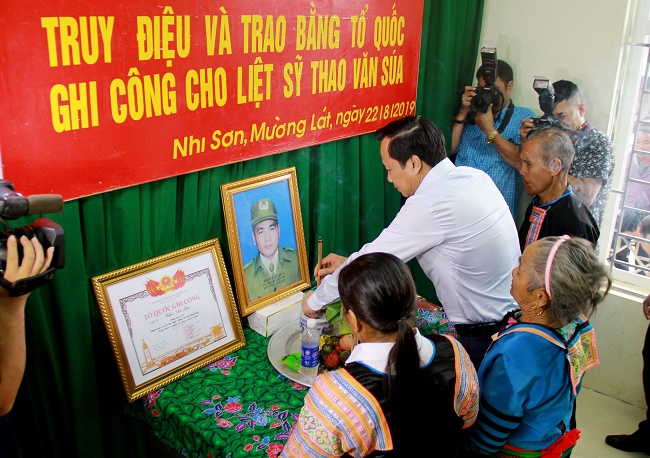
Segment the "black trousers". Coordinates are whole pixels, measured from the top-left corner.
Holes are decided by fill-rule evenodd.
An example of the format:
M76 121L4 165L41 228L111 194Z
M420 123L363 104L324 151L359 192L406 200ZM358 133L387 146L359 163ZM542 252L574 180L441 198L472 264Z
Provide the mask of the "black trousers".
M479 336L461 336L459 335L457 340L461 343L467 352L477 371L488 349L492 342L491 336L487 334Z
M638 430L643 431L646 436L650 435L650 326L649 324L646 334L644 345L642 352L643 362L643 368L642 377L645 397L647 408L646 415L646 419L640 422Z

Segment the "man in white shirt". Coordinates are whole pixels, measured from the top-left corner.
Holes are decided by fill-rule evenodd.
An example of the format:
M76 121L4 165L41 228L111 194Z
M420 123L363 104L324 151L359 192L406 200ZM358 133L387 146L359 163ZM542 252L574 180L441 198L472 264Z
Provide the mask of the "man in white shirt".
M457 167L447 158L443 134L435 124L421 117L404 117L388 124L376 132L376 138L381 141L380 150L382 162L387 171L387 178L406 199L404 205L389 226L375 239L347 258L332 253L322 260L321 269L314 274L323 279L318 289L303 296L302 311L310 316L339 298L337 282L339 268L364 253L373 252L385 252L394 254L406 263L416 257L424 272L434 285L436 293L450 320L454 323L461 340L477 369L491 341L491 335L497 332L505 314L516 307L510 291L512 269L517 266L520 253L516 227L504 198L489 176L482 171L467 167Z

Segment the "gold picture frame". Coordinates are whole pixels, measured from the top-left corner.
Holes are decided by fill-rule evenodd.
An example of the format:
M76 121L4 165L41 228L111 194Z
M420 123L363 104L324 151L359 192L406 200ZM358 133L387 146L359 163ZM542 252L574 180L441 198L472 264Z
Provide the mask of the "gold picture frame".
M118 367L128 401L133 401L225 356L245 346L246 342L225 267L223 256L218 239L213 239L92 278L93 287Z
M285 169L221 185L221 193L234 279L241 316L246 316L281 299L310 287L305 241L295 166Z

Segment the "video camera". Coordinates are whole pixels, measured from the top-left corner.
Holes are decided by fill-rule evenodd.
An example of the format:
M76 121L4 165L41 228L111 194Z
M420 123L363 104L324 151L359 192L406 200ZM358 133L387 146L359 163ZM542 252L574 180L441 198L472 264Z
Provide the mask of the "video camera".
M478 112L487 113L488 107L492 104L499 106L503 100L503 94L500 89L495 86L495 82L497 77L497 63L496 48L488 47L481 48L482 69L483 77L485 84L483 87L476 87L476 95L471 99L470 106L474 111Z
M539 95L539 104L540 108L544 114L540 117L536 117L532 118L534 128L529 133L538 128L553 127L564 129L562 122L552 114L555 106L555 94L553 86L547 78L543 77L535 77L533 84L533 88Z
M18 296L26 293L50 281L53 277L55 269L62 269L65 264L65 255L64 232L62 227L48 218L38 218L32 224L16 228L12 227L6 220L12 220L26 215L59 212L63 210L63 201L62 196L53 194L44 194L25 197L15 191L13 184L8 181L0 179L0 222L5 228L0 227L0 271L5 272L7 259L7 238L14 234L18 240L23 234L29 238L36 237L46 251L51 246L55 247L52 261L49 269L42 274L15 282L10 290L10 296ZM18 248L19 262L23 257L22 245L18 242Z

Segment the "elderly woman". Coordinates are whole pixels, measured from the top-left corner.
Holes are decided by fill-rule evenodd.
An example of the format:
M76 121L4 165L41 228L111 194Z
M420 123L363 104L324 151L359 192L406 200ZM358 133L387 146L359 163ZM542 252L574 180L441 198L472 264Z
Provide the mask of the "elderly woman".
M511 292L521 309L498 334L479 368L480 399L479 414L476 422L469 432L465 445L467 452L464 456L533 457L546 456L559 458L569 456L579 436L579 430L569 427L584 372L599 363L593 330L587 319L608 292L611 283L604 266L600 264L592 244L585 239L563 236L542 238L527 247L520 260L520 265L513 270Z
M407 457L430 456L433 450L437 456L456 457L460 430L474 422L478 405L478 382L476 372L467 353L456 339L436 335L429 339L422 336L413 325L416 309L416 295L414 283L408 268L399 258L387 253L368 253L357 258L341 270L338 283L342 304L342 315L358 342L342 369L320 374L307 394L304 406L281 457L337 457L341 456L372 457L394 456Z

